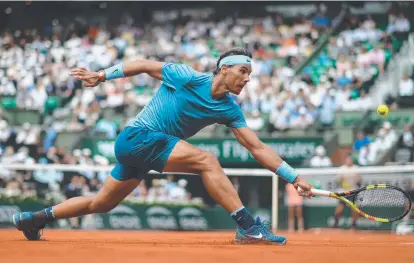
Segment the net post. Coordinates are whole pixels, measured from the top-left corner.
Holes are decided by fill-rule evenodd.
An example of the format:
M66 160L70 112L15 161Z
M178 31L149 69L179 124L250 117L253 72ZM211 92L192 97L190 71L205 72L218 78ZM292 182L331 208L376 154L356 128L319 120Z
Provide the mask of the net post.
M273 174L272 177L272 209L271 207L272 221L271 219L272 227L273 231L276 231L278 226L277 227L278 219L278 176L275 174Z

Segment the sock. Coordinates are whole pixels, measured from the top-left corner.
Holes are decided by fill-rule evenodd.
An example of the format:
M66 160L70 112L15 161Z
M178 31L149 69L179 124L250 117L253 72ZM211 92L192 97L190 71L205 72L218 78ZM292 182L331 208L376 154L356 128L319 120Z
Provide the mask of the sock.
M55 221L55 218L53 212L53 207L49 207L38 212L34 213L34 225L37 227L44 227L46 224L51 223Z
M255 221L251 214L248 211L243 205L242 207L232 213L231 215L238 225L245 230L249 229L250 227L254 225Z

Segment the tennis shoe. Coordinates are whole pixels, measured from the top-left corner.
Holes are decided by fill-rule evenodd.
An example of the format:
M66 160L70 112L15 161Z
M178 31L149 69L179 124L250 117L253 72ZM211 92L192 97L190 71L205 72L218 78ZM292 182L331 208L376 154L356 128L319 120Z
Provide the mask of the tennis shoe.
M236 231L235 242L237 244L270 244L285 245L287 241L285 237L281 236L277 236L270 231L270 224L266 221L261 222L260 218L257 217L254 225L249 228L250 229L245 230L239 227L238 227Z
M44 225L40 227L35 226L34 221L34 213L32 212L24 212L22 213L14 214L12 218L13 223L16 228L21 231L22 231L27 240L39 240L42 234L42 231L45 226Z

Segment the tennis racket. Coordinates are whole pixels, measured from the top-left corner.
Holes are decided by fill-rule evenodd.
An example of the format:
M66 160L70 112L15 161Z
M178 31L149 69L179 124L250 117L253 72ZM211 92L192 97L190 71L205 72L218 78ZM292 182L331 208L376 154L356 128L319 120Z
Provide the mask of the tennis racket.
M333 192L311 188L312 195L318 196L335 198L343 202L353 210L359 213L361 216L374 221L387 223L396 221L401 219L409 213L411 209L412 202L408 194L403 190L397 187L385 184L374 184L376 185L371 185L351 191L345 192Z

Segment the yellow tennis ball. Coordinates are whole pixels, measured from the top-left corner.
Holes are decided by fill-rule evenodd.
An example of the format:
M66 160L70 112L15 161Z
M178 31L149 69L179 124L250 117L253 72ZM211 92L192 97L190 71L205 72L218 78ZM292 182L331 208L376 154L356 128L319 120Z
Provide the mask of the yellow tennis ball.
M383 104L383 105L378 106L377 111L378 114L382 117L386 117L389 111L388 107L387 106Z

